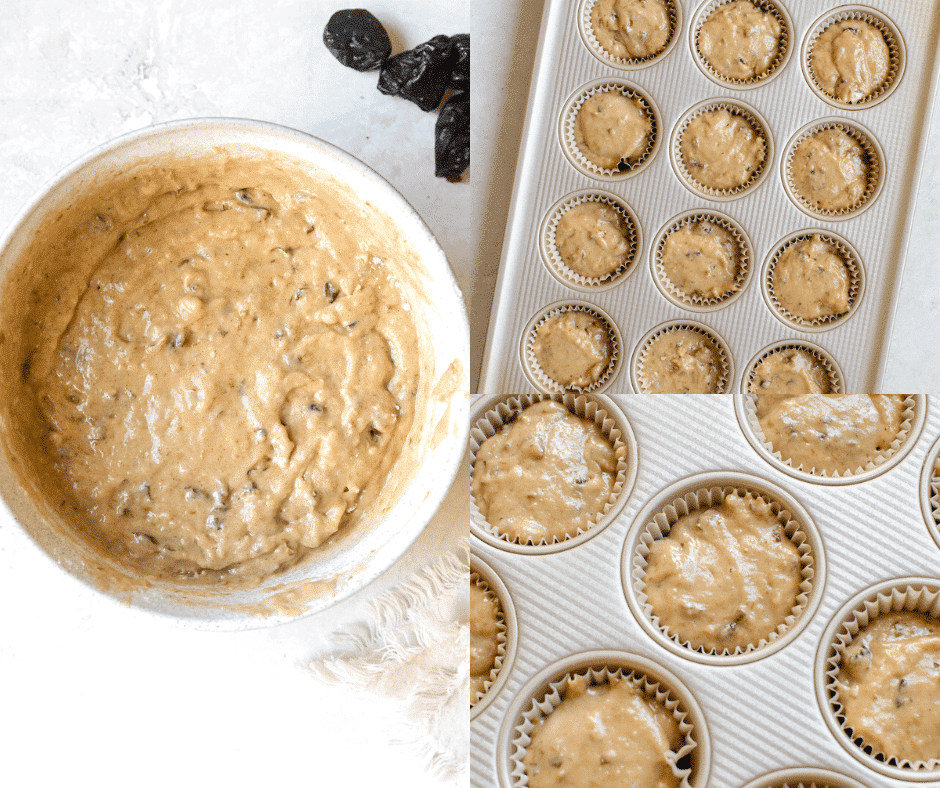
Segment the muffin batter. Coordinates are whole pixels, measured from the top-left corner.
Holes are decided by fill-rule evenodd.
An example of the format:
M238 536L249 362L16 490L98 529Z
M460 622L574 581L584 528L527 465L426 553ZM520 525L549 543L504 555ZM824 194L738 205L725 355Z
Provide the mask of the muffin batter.
M850 303L851 274L843 259L833 245L816 236L793 243L781 254L774 265L771 277L771 286L773 295L783 309L796 318L807 321L837 317L848 312Z
M805 138L796 147L789 166L789 173L794 189L815 210L836 212L852 209L860 204L867 190L869 177L869 168L866 155L858 141L842 129L824 129Z
M796 348L781 348L770 353L755 367L748 391L756 396L756 410L759 419L774 408L784 399L805 394L831 394L830 377L826 367L821 361L808 351Z
M666 332L654 340L642 355L640 369L640 381L644 392L658 394L696 394L719 393L718 389L722 375L722 367L719 350L711 339L695 330L679 329Z
M537 329L531 349L540 368L550 379L567 388L586 388L599 381L607 369L611 360L610 333L604 322L586 312L570 311L549 316Z
M669 11L665 0L597 0L591 11L591 21L595 36L602 48L615 58L626 59L645 59L655 56L665 48L671 38L672 30Z
M940 622L924 613L903 611L880 616L858 633L846 649L836 683L839 703L843 705L846 727L877 752L886 756L915 762L940 759Z
M571 207L560 216L555 231L555 246L564 264L574 272L589 279L601 279L613 274L631 261L633 254L630 239L631 233L624 215L609 203L595 201L588 201Z
M599 90L585 100L577 113L574 124L575 143L584 157L599 167L610 170L626 170L641 158L649 146L652 127L650 119L638 99L628 97L618 90Z
M736 242L728 230L711 222L704 220L684 224L666 236L661 253L662 269L674 287L690 298L707 300L720 298L738 290L737 284Z
M471 685L471 708L485 689L485 682L489 680L495 665L498 650L499 612L499 603L494 594L485 586L470 580L470 663Z
M762 10L749 0L733 0L717 7L700 27L696 40L698 49L704 59L719 76L734 80L748 80L760 77L769 71L778 57L781 41L781 22L775 14Z
M585 677L579 676L568 679L562 702L535 726L523 760L529 788L599 788L603 786L630 786L634 788L678 788L681 782L667 760L667 754L675 754L684 744L677 720L662 704L642 692L625 679L589 686Z
M550 543L574 536L595 523L611 499L617 472L617 461L614 448L594 423L573 414L560 403L547 400L530 406L481 445L476 454L472 477L472 491L478 507L491 526L501 534L523 543Z
M730 190L742 187L749 183L762 168L766 155L765 143L762 137L748 120L725 109L715 109L702 112L693 118L681 133L680 150L682 160L691 177L702 186L718 190Z
M810 63L812 73L821 88L831 97L846 104L855 104L876 93L887 79L891 62L889 49L883 35L876 27L862 20L852 19L833 23L820 34L813 46Z
M23 301L23 324L4 326L22 360L22 376L6 383L17 421L13 434L31 436L14 454L33 468L48 501L89 540L123 562L160 577L248 581L291 567L342 527L354 522L383 485L410 428L418 371L416 331L392 270L409 262L390 222L331 182L298 175L287 160L220 155L143 167L93 190L42 231L4 295Z
M783 400L759 418L759 424L765 439L784 460L790 460L794 468L830 473L860 472L870 462L889 451L901 428L904 400L903 395L804 395Z
M801 579L800 557L796 545L790 540L768 501L748 493L730 495L717 507L703 511L694 511L678 519L666 536L651 543L644 580L644 590L653 613L663 628L692 647L725 654L756 645L773 634L795 607Z

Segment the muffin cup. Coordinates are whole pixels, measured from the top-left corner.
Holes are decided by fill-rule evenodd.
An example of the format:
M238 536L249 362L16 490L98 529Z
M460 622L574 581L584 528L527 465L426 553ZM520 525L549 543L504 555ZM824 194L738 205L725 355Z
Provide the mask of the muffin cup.
M500 616L498 620L497 651L495 663L489 678L484 683L484 692L471 697L470 719L475 718L483 712L506 683L515 657L518 639L518 629L514 606L505 584L495 572L482 558L471 552L470 557L470 580L486 587L498 599Z
M714 201L729 201L737 199L757 188L767 176L770 170L774 156L774 146L769 124L756 110L743 102L730 98L708 99L693 106L678 121L673 131L670 149L672 166L683 185L696 195ZM746 120L763 140L765 156L763 161L745 184L729 189L718 189L702 184L694 178L685 165L681 151L681 140L689 124L693 119L706 112L723 109Z
M840 110L862 110L876 105L887 99L899 85L905 69L906 61L906 50L903 38L895 24L881 12L862 5L845 5L820 17L811 25L803 42L801 58L803 74L811 89L826 103ZM890 60L889 71L883 84L875 93L855 103L842 102L823 89L817 80L812 67L812 50L819 36L832 24L852 19L865 21L877 28L882 34L888 47Z
M909 577L885 581L857 594L837 612L823 634L816 656L814 670L817 699L827 726L847 752L869 768L885 776L912 781L933 781L940 778L940 758L925 762L900 759L889 753L876 752L860 738L854 738L843 717L836 684L840 666L845 650L858 632L881 615L903 611L917 611L940 619L940 581L936 578Z
M822 597L825 584L825 560L821 536L806 509L781 489L757 477L742 474L710 473L687 478L669 487L648 503L637 517L625 543L621 563L621 574L628 605L641 626L660 645L678 655L696 662L714 665L734 665L757 660L778 651L794 639L810 621ZM751 493L770 503L772 510L799 553L802 578L795 604L790 613L771 634L755 643L729 651L694 646L661 624L648 602L645 590L645 579L648 556L653 542L666 536L681 517L716 506L734 493Z
M920 477L920 491L921 507L927 529L935 542L940 548L940 472L937 467L940 462L940 438L938 438L931 447L927 453Z
M631 360L630 368L631 382L635 392L640 394L649 393L643 383L645 356L652 342L665 334L686 329L699 333L711 341L718 352L718 360L721 369L715 393L721 394L730 392L734 373L732 357L726 342L713 330L704 324L694 321L671 321L656 326L640 339L635 348Z
M467 470L471 478L477 452L481 444L505 425L511 422L526 408L538 402L551 399L562 404L577 416L594 422L614 447L617 460L617 471L612 493L595 523L586 529L578 529L577 535L538 544L525 543L501 534L489 524L477 505L472 489L470 496L470 532L492 546L514 553L533 554L553 553L580 545L604 529L616 518L628 499L635 483L637 470L637 448L635 436L625 415L611 400L601 395L584 395L569 392L563 395L534 394L509 395L481 400L471 416L471 422Z
M593 80L579 88L567 101L561 115L560 130L560 140L564 153L573 166L583 174L597 180L612 182L621 181L634 176L650 165L658 151L663 127L660 111L648 94L638 86L623 79L610 77ZM634 162L624 163L624 170L603 168L587 159L578 146L575 137L575 121L579 110L586 100L595 94L603 91L618 91L629 98L638 100L650 124L649 140L645 150Z
M885 180L885 156L881 146L871 131L858 124L836 116L810 122L797 131L787 144L786 151L781 160L781 175L787 196L800 210L812 217L831 222L842 221L859 215L872 206L882 190ZM868 179L865 190L860 200L850 208L835 210L821 209L809 202L797 189L793 181L792 162L797 146L806 139L819 132L834 129L843 131L859 144L862 149L868 168Z
M605 65L624 70L637 70L646 68L661 60L671 51L677 40L682 26L682 8L680 3L675 0L663 0L670 17L670 36L665 45L658 53L642 58L625 58L617 57L605 49L601 43L597 40L591 18L591 13L598 0L582 0L578 10L579 32L585 45L592 54Z
M598 292L612 288L624 281L636 268L636 261L643 244L641 226L632 208L621 198L611 193L595 189L586 189L567 195L552 206L543 221L539 233L539 247L542 259L550 274L567 287L583 292ZM603 277L590 278L576 272L566 265L557 249L556 234L558 223L563 214L576 206L589 202L596 202L611 205L624 217L629 233L630 252L628 261L609 274Z
M817 359L824 368L828 377L830 393L837 394L845 393L842 371L831 355L820 347L812 343L793 340L784 340L772 344L760 350L748 364L742 377L740 390L742 394L747 395L752 394L751 387L754 381L754 376L758 365L775 352L788 349L803 350Z
M761 87L782 72L792 53L793 45L793 22L785 7L775 0L751 0L752 4L761 10L773 14L781 24L780 43L777 56L765 73L743 80L726 77L718 73L706 60L699 49L698 36L702 25L714 11L732 0L705 0L693 17L689 32L689 43L694 61L706 76L721 87L743 90Z
M524 772L523 759L531 740L530 735L538 721L556 709L563 699L566 682L571 678L584 676L592 686L606 683L611 679L626 679L649 697L661 702L677 719L685 744L668 758L675 774L680 777L683 788L705 788L710 768L710 741L703 714L696 700L675 675L660 665L642 656L618 651L596 651L582 654L561 661L547 667L526 684L508 710L499 734L498 753L498 767L502 788L522 788L528 785L528 779Z
M523 369L529 379L539 390L549 394L561 394L567 391L583 393L597 393L608 388L620 371L623 353L623 345L620 332L613 320L606 312L589 303L574 301L563 301L548 305L531 319L523 332L522 344L520 349ZM597 381L586 387L572 386L567 387L550 377L541 367L535 355L533 348L538 328L550 317L569 312L582 312L599 320L607 329L609 339L610 359L605 369Z
M749 283L753 267L753 255L751 241L741 226L729 216L717 211L704 209L687 211L672 218L660 231L653 242L650 254L650 263L654 282L665 297L675 305L690 311L703 313L717 310L731 304L741 296ZM673 284L663 266L662 255L666 240L671 233L685 226L704 221L708 221L730 232L735 242L737 273L734 284L737 289L722 296L710 298L689 295L680 290Z
M772 772L757 778L747 783L743 788L867 788L852 778L835 772L817 768L801 768L797 767Z
M901 428L889 451L871 458L864 467L830 474L823 470L803 469L802 465L795 467L765 440L757 419L754 395L736 395L735 407L739 422L747 440L762 457L780 470L795 478L825 485L847 485L869 480L884 473L903 459L912 448L924 425L926 402L924 395L909 395L905 397Z
M834 329L850 319L861 303L865 287L865 272L859 253L845 238L829 231L814 229L793 232L777 243L765 262L761 278L764 300L777 318L791 329L801 332L819 333ZM835 248L850 274L848 310L841 314L821 317L810 320L804 319L789 312L777 298L773 289L773 274L777 263L785 251L794 244L802 241L809 240L816 235Z

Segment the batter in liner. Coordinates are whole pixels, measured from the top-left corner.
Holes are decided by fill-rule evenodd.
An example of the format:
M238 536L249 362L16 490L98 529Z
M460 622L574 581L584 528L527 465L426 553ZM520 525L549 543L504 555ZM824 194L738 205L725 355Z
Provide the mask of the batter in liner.
M4 330L20 360L21 374L5 382L5 399L15 401L11 434L31 437L10 447L40 481L44 498L97 547L151 575L180 579L256 581L295 564L339 529L356 521L393 468L411 424L418 376L417 333L393 271L410 260L394 225L338 184L298 174L298 165L273 157L220 155L145 165L92 189L40 233L3 295L24 304L19 317L9 315Z
M756 396L756 410L759 419L787 398L807 394L831 394L830 376L827 368L821 361L808 351L796 348L781 348L770 353L756 366L748 390Z
M867 190L869 178L869 168L866 155L858 141L844 130L835 128L818 131L802 140L796 147L789 166L789 171L794 189L809 205L817 210L838 212L851 209L859 205Z
M820 34L813 46L811 57L811 72L821 88L834 99L847 104L858 103L879 90L887 78L891 63L889 49L882 33L874 26L863 20L851 19L833 23Z
M484 517L498 532L522 543L538 544L572 537L595 523L611 500L617 473L615 449L595 424L572 413L560 403L547 400L531 405L481 445L476 453L472 477L472 490L477 505Z
M839 703L843 705L846 727L877 753L914 762L940 759L940 622L924 613L904 611L882 615L859 631L845 651L836 684Z
M692 178L704 187L720 190L729 190L746 186L762 167L766 157L766 148L763 138L748 120L725 109L715 109L702 112L694 117L681 133L680 150L683 163Z
M665 536L651 543L644 579L644 590L653 614L667 631L692 647L724 654L755 645L772 635L796 606L801 578L800 558L797 547L789 538L770 504L761 497L748 493L728 495L719 506L680 517Z
M735 239L728 230L707 220L685 223L666 236L661 253L662 268L672 285L688 297L706 300L720 298L738 290L736 279L738 271Z
M575 142L584 157L597 166L609 170L627 170L640 159L649 147L652 130L651 121L639 100L627 96L618 90L599 90L585 100L576 115L574 123Z
M645 59L656 55L666 47L672 34L669 10L665 0L597 0L591 10L591 21L595 36L602 48L615 58L628 59Z
M569 311L550 316L538 326L532 346L532 351L541 370L552 380L565 387L587 388L599 380L607 369L611 360L610 333L604 322L590 314L578 311Z
M790 315L808 321L839 316L848 312L850 303L851 274L842 257L833 245L816 235L809 239L797 241L786 248L774 265L771 277L772 295Z
M562 702L535 725L523 761L530 788L590 788L604 786L630 786L634 788L678 788L682 781L673 771L666 756L679 750L685 744L676 718L665 706L642 692L626 679L612 679L606 684L590 685L584 675L568 678Z
M733 0L717 7L704 22L698 32L696 41L700 54L717 74L727 79L746 80L761 76L768 72L778 57L781 41L781 22L775 14L762 10L748 0Z
M656 394L698 394L717 393L722 374L722 365L720 361L720 351L709 337L690 329L677 329L665 333L656 338L642 354L639 375L644 392Z
M564 264L574 272L589 279L599 279L609 276L631 261L633 251L629 239L631 234L625 216L609 203L595 201L587 201L571 207L560 216L555 231L555 246Z
M477 697L485 691L485 682L490 679L495 665L498 648L498 633L499 629L498 618L500 612L498 599L486 586L471 580L470 585L470 663L471 685L471 707L475 704Z

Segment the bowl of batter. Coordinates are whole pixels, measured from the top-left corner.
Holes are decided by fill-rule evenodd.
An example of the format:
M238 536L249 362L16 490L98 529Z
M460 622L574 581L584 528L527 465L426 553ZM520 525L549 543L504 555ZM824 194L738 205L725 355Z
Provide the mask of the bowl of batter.
M424 528L450 486L465 440L467 324L463 303L442 251L418 215L390 185L352 156L307 134L266 123L233 119L204 119L158 125L108 143L66 168L25 208L0 244L2 404L0 408L0 490L9 515L65 570L111 597L203 628L240 628L272 623L320 610L361 587L393 563Z

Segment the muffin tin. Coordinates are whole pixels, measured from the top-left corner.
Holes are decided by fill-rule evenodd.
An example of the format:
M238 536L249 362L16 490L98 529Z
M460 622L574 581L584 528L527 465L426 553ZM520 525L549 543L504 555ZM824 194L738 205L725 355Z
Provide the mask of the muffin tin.
M532 388L518 351L526 324L549 304L585 298L610 316L623 341L623 359L631 358L642 336L658 324L697 318L727 343L735 373L728 390L738 390L746 364L762 348L781 341L814 341L840 367L846 392L879 390L899 291L918 174L925 154L924 126L936 85L938 0L883 0L867 5L839 5L823 0L757 0L781 10L787 30L786 51L768 77L743 84L720 80L699 62L694 46L696 28L718 0L675 0L677 31L665 52L647 60L625 63L602 57L585 28L593 1L547 0L534 72L480 384L480 391L524 391ZM815 331L781 319L764 296L759 266L785 237L816 229L840 235L856 252L865 283L849 316ZM736 223L750 241L753 271L738 297L722 302L706 314L667 294L652 267L637 263L651 259L660 229L685 212L724 214ZM562 275L544 258L544 229L555 206L586 190L607 194L626 207L638 230L637 259L617 277L598 286ZM767 157L761 172L745 188L716 193L685 181L676 143L685 118L713 105L749 114L764 129ZM654 118L656 137L642 163L623 172L591 170L571 152L570 111L585 94L606 84L643 97ZM874 177L863 203L851 210L827 214L809 210L788 185L787 159L801 136L813 129L838 127L863 137ZM808 54L818 34L832 21L855 18L876 19L887 38L892 62L890 76L882 91L858 104L842 104L825 97L813 80ZM605 388L610 393L635 393L627 363Z
M837 485L795 476L771 463L752 446L742 396L597 397L618 406L636 439L637 479L623 509L608 526L563 551L523 553L473 535L471 549L503 582L514 602L516 651L501 688L486 695L486 707L470 719L472 788L513 788L524 785L513 772L518 730L533 700L543 697L549 684L567 672L627 666L672 689L692 711L699 760L688 783L713 788L797 786L895 788L926 782L940 785L940 770L915 770L878 760L856 747L842 731L827 688L832 650L839 647L838 630L865 599L877 598L884 588L926 589L927 596L940 587L940 545L935 541L940 513L940 480L933 474L940 450L940 410L931 398L913 397L914 418L904 448L889 466ZM693 651L664 636L645 615L634 585L637 545L664 504L702 488L747 488L775 500L797 520L806 523L814 554L812 582L805 585L806 603L795 622L769 643L745 653L724 656ZM470 408L474 420L504 398L483 398Z

